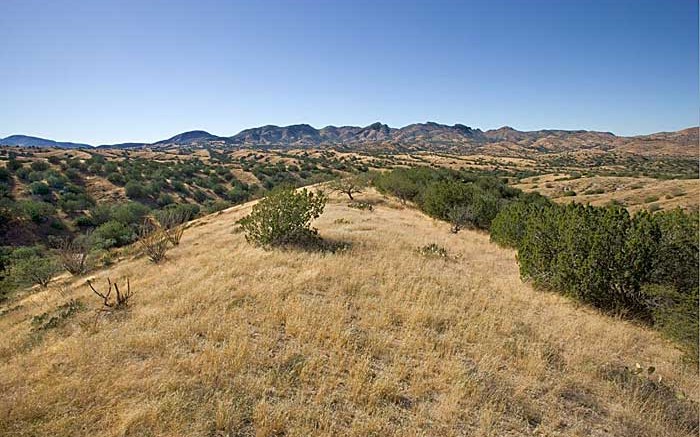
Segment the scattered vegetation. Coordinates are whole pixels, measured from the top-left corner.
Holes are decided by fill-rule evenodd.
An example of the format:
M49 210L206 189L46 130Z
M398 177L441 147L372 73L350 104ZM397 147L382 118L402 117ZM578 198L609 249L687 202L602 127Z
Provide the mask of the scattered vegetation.
M71 299L66 303L58 306L55 310L35 316L31 319L31 326L34 331L44 331L58 327L62 325L75 314L85 309L85 306L81 300L77 299Z

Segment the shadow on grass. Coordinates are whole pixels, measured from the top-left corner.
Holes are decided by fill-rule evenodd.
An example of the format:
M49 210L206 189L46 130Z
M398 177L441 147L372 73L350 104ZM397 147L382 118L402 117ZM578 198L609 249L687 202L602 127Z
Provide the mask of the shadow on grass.
M338 240L327 238L323 238L316 234L310 233L302 238L297 238L287 241L280 241L273 244L261 245L256 245L266 250L300 251L310 253L335 254L348 252L352 247L352 243L347 241Z

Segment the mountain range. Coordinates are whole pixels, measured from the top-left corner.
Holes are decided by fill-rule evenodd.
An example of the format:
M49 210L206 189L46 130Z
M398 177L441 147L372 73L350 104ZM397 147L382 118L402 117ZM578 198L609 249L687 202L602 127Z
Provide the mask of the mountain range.
M578 130L552 130L520 131L507 126L484 131L461 124L447 125L431 122L411 124L398 129L378 122L364 127L354 126L329 126L317 129L307 124L284 126L268 125L244 130L230 137L219 136L200 130L185 132L154 143L126 143L97 146L101 148L134 149L143 148L157 149L214 147L233 148L277 148L281 149L328 148L343 150L399 152L429 151L451 153L479 153L520 154L524 152L555 153L586 150L608 151L612 150L647 155L667 155L696 156L698 152L698 126L674 132L662 132L646 135L629 137L617 136L609 132ZM14 135L0 140L0 145L31 147L85 148L93 147L86 144L63 142L21 135Z

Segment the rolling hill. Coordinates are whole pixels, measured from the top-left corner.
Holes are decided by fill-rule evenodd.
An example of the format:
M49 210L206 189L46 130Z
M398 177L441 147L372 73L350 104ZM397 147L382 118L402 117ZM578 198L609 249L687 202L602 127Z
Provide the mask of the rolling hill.
M335 253L261 250L249 246L234 223L251 209L248 203L191 222L180 245L171 251L166 263L154 266L136 252L85 278L62 277L50 287L5 306L0 321L0 435L97 435L203 436L404 435L692 436L697 434L697 371L684 363L676 347L649 329L595 312L554 294L539 292L520 281L513 252L490 244L487 235L470 230L453 236L447 226L371 191L358 198L375 206L372 212L352 208L335 196L316 224L323 239L346 243L349 249ZM85 284L89 278L101 289L109 277L123 285L127 276L135 294L129 311L95 316L101 302ZM424 257L416 249L433 242L446 249L449 257Z
M80 148L90 148L90 145L86 144L67 142L60 142L42 138L23 135L13 135L0 139L0 145L30 147L50 147L71 149Z

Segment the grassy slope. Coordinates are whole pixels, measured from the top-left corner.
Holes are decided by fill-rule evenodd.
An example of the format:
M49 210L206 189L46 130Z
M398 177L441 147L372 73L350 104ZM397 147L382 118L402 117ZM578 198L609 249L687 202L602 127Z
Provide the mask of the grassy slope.
M662 180L643 177L623 177L603 176L583 177L571 180L567 180L566 176L542 175L544 176L527 178L515 187L525 191L536 191L559 202L575 202L595 205L599 206L608 204L611 200L616 200L624 204L631 212L649 208L651 204L656 205L661 209L668 210L678 207L693 211L700 207L700 182L696 179L686 179ZM572 190L576 192L577 196L563 196L564 191ZM586 191L598 189L605 192L597 194L585 194Z
M165 264L155 267L142 258L121 262L110 269L93 274L97 281L129 275L136 294L132 309L126 314L102 318L92 327L98 301L79 278L60 294L55 288L26 297L21 307L0 317L0 435L144 436L281 435L626 435L685 436L698 412L654 391L644 398L644 384L611 382L615 365L654 365L665 384L697 400L697 373L681 364L680 353L650 330L579 307L556 294L537 292L520 282L513 252L489 244L487 235L468 231L452 236L446 226L370 193L360 196L380 203L372 213L348 208L336 198L316 224L324 237L353 243L348 253L334 254L265 251L247 246L242 235L233 232L234 221L248 211L248 204L196 220ZM60 327L39 335L30 333L30 318L72 298L79 297L91 307ZM426 259L415 252L415 247L434 242L446 247L458 260ZM352 223L333 224L340 217Z

